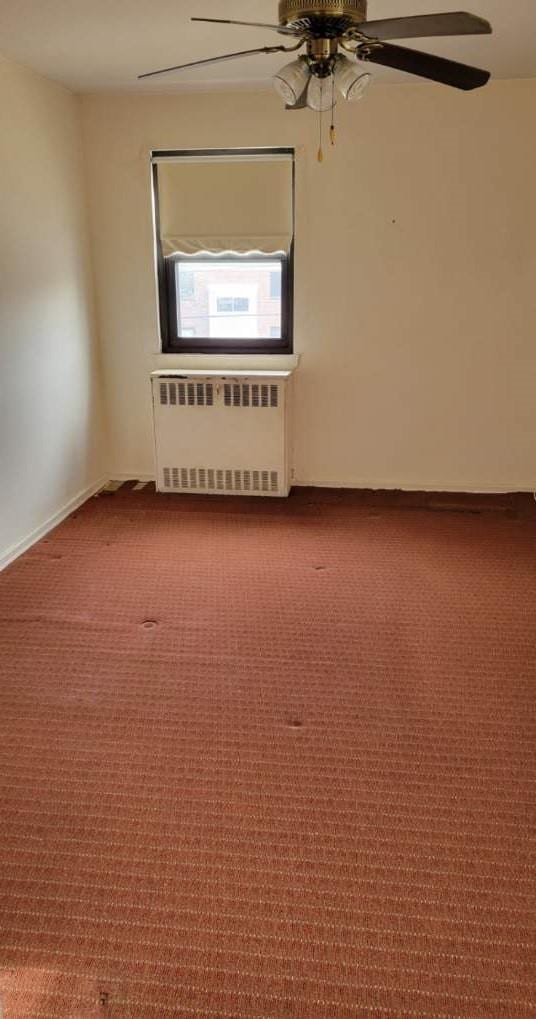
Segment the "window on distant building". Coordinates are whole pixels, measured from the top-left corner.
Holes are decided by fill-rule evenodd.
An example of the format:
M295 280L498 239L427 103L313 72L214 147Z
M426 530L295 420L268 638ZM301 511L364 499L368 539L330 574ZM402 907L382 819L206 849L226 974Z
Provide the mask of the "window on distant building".
M235 153L153 153L153 172L162 344L163 352L250 352L292 353L293 235L293 150L252 150Z
M270 272L270 295L272 299L280 299L281 295L281 274L277 272Z
M180 283L180 296L181 300L193 300L195 295L195 288L194 273L190 271L186 270L181 274Z
M250 302L248 297L217 297L217 313L228 314L244 314L249 312Z

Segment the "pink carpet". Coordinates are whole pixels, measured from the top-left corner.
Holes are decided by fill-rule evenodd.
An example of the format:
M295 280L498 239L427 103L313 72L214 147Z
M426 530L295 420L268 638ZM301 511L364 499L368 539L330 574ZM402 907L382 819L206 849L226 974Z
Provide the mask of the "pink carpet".
M528 499L431 499L419 510L415 498L300 491L287 501L164 496L122 489L117 495L94 499L0 576L0 997L5 1019L159 1019L170 1016L215 1019L528 1019L535 1014L536 509Z

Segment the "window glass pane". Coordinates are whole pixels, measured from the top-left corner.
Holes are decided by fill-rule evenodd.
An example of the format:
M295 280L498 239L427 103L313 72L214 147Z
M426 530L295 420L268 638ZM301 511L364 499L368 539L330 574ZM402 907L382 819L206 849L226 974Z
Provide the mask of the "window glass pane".
M207 340L225 338L233 340L265 338L281 338L282 332L281 310L282 306L282 264L280 260L261 259L249 256L243 259L227 260L214 257L208 260L177 261L175 265L177 308L177 331L180 338L195 336Z

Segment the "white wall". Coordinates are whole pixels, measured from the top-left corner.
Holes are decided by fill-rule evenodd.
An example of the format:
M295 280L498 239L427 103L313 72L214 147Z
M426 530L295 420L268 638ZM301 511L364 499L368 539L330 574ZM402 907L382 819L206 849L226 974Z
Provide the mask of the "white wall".
M60 87L8 61L0 60L0 563L0 567L19 548L99 481L105 472L99 373L93 306L93 284L90 268L79 109L80 101Z
M295 463L297 481L302 484L483 490L536 488L536 338L536 205L534 199L536 81L496 82L480 92L465 94L430 85L375 86L358 107L339 106L338 146L320 167L315 160L317 119L310 113L285 113L275 95L238 93L214 95L92 96L83 100L84 128L91 199L93 240L113 441L112 475L142 476L153 472L148 374L158 363L148 159L149 149L233 146L294 145L298 148L297 194L296 349L302 356L296 382Z

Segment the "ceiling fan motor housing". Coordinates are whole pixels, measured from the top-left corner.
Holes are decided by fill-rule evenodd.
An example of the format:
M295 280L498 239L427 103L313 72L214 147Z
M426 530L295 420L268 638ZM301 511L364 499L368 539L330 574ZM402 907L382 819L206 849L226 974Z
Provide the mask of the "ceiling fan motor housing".
M323 19L332 20L336 24L339 20L348 24L359 24L367 19L367 0L280 0L279 7L279 22L284 26L297 24L298 26L304 21L319 22Z

